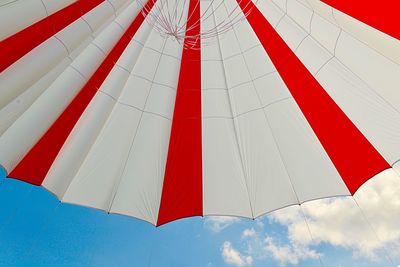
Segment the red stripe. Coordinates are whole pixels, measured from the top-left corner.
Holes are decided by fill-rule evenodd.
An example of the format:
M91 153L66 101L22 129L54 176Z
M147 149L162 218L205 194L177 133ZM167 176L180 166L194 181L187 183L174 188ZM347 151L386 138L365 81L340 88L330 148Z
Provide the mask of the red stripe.
M0 72L1 72L17 61L26 54L45 41L56 33L60 31L73 22L103 2L105 0L79 0L39 21L11 36L7 38L0 43Z
M386 0L382 1L366 0L321 0L321 1L342 12L363 22L368 25L381 31L399 40L400 40L400 0Z
M150 10L154 4L154 0L149 0L145 8L140 12L96 71L85 85L73 100L47 131L10 174L9 176L15 178L37 185L42 183L48 171L68 136L84 111L96 93L98 89L102 84L121 55L144 20L144 14L145 10Z
M352 195L367 180L390 166L338 106L282 39L269 22L264 17L251 0L237 0L244 13L250 8L253 8L247 19L278 71L295 100L330 158L347 186Z
M167 160L157 225L161 225L176 219L198 215L202 215L202 149L201 116L201 63L200 44L196 41L196 49L183 49L179 79L178 84ZM193 13L188 22L188 27L195 25L193 28L187 31L187 35L196 35L200 33L200 25L193 24L200 19L200 8L196 0L190 0L189 10L189 14ZM184 45L190 46L190 42L187 38Z

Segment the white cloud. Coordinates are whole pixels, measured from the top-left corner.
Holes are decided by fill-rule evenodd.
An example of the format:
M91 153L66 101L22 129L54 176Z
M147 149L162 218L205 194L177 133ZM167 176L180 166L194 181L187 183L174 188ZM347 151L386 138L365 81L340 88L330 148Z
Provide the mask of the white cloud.
M253 260L252 256L245 256L243 255L238 251L233 248L230 242L226 241L223 244L221 253L224 260L227 264L233 265L241 267L242 266L247 266L252 264Z
M286 244L280 244L279 239L277 243L272 237L265 233L263 227L258 227L257 230L253 228L245 229L242 233L242 240L244 240L247 246L246 253L252 257L257 260L262 260L266 258L271 258L278 262L281 266L285 266L288 264L297 265L300 261L305 260L311 259L318 260L321 255L316 251L312 249L307 245L300 244L292 241L290 241Z
M314 260L318 259L321 255L315 251L306 246L303 246L299 244L293 244L285 245L281 246L276 244L275 243L272 237L267 236L264 241L264 250L268 253L277 261L278 261L281 266L285 266L289 263L293 265L297 265L301 260L314 259Z
M400 219L400 178L391 170L383 173L367 182L354 196L355 200L350 197L328 199L308 202L302 205L303 216L299 207L295 206L282 210L273 213L268 216L271 220L287 226L288 228L288 238L291 242L307 246L324 242L336 246L340 246L353 251L353 254L358 257L363 257L373 260L378 260L383 255L388 252L392 258L400 257L400 229L399 225ZM310 232L308 231L306 222L303 217L306 216ZM313 240L309 237L311 232Z
M204 221L204 226L212 231L217 233L220 232L229 226L235 223L240 221L240 219L236 217L222 216L209 216L211 217L207 217Z
M242 234L242 238L248 238L255 237L256 233L255 229L253 228L249 229L245 229Z

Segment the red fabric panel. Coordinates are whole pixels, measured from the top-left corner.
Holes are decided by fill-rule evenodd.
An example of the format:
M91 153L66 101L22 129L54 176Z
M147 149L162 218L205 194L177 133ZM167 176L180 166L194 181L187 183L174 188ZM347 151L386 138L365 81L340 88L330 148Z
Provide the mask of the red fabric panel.
M37 185L41 184L60 150L76 123L114 66L115 63L119 58L144 20L144 16L141 11L137 16L126 31L113 48L109 54L73 100L42 137L35 145L25 156L19 163L9 176L15 178ZM146 10L150 10L154 4L154 0L149 0Z
M103 2L105 0L79 0L39 21L11 36L7 38L0 43L0 73L33 49L76 20Z
M385 0L381 1L367 0L321 0L321 1L342 12L362 22L399 40L400 40L400 0Z
M184 49L183 51L175 104L167 161L157 225L161 225L176 219L198 215L202 215L202 132L201 109L201 67L200 40L196 44L196 49ZM188 22L188 27L191 27L200 17L200 5L196 5L197 0L191 0L189 7L189 14L193 13ZM187 31L187 35L196 35L200 33L200 25L196 25L191 29ZM187 38L184 43L189 46L190 41Z
M367 180L390 166L345 114L328 94L287 45L284 41L256 7L251 0L236 0L244 11L253 8L247 19L278 71L293 97L330 158L350 191L353 195L359 187Z

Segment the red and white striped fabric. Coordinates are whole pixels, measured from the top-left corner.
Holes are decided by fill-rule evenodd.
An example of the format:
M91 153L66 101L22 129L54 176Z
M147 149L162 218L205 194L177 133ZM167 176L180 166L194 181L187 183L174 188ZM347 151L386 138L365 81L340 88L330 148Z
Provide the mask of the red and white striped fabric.
M0 6L0 162L10 177L44 187L58 196L61 201L102 209L108 212L128 215L159 225L180 218L203 215L229 215L253 218L280 208L314 199L340 195L352 195L367 180L392 167L400 160L400 19L398 15L400 4L397 0L376 1L304 0L227 0L222 4L231 8L238 5L244 13L251 9L247 19L206 45L199 41L197 49L183 49L183 44L162 36L144 19L159 3L150 0L142 11L137 3L131 0L2 0ZM188 17L187 34L194 36L204 29L216 27L226 15L224 9L218 9L206 23L192 27L204 11L205 1L191 0L184 13Z

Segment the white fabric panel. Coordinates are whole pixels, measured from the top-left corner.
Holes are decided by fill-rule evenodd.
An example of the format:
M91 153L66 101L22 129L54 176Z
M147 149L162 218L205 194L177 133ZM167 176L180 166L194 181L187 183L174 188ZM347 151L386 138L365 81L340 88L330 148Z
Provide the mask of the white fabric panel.
M118 16L125 8L126 7L132 3L132 0L106 0L113 6L116 16Z
M304 39L304 40L296 50L296 56L304 63L306 63L307 69L314 75L319 71L321 67L329 61L333 56L317 42L313 38L309 36Z
M118 24L114 22L111 23L111 24L98 35L96 39L94 39L92 43L102 50L102 52L107 55L111 50L118 39L116 40L109 38L114 34L117 36L122 36L124 32Z
M253 1L257 7L264 16L268 18L270 24L276 27L285 14L285 12L281 9L271 0L266 0L264 1Z
M48 16L45 8L40 0L25 0L23 1L17 1L0 7L0 40L2 40L40 20ZM60 1L63 2L68 2L66 1Z
M294 0L296 1L300 4L301 4L305 7L312 10L313 9L311 4L310 4L308 0ZM292 4L290 3L289 2L293 1L292 0L288 0L288 1L288 5Z
M84 17L79 18L75 23L85 23L85 28L87 27L91 30L90 35L86 35L84 39L78 45L73 48L73 50L69 49L70 54L69 55L70 59L75 59L96 37L106 29L111 22L119 24L121 28L125 30L127 26L125 25L130 23L131 14L138 14L138 9L136 4L127 5L132 1L124 0L125 4L118 9L115 14L110 12L109 4L105 1L95 8L87 13L86 15L91 17L91 21L95 21L95 23L89 24L88 20ZM77 38L77 34L74 34L72 30L72 34L67 34L67 30L69 33L71 30L70 28L72 24L70 25L58 33L57 32L57 37L66 45ZM128 12L127 9L131 9ZM106 12L106 15L102 14ZM115 19L115 17L118 13L118 15Z
M226 85L224 68L222 60L202 60L201 65L202 85L202 89L226 89ZM208 51L213 51L213 46L204 46L202 50L202 59L207 56ZM202 77L208 77L206 79Z
M23 93L15 98L4 107L5 108L0 109L0 136L16 121L19 116L25 112L28 108L40 95L45 89L49 87L54 80L60 75L71 62L70 58L66 58L31 86Z
M133 38L133 40L134 40L143 46L146 43L149 36L150 31L152 31L152 26L148 23L146 22L141 25L140 29L135 35Z
M126 84L130 76L130 72L132 68L130 69L125 69L117 65L115 65L99 89L99 91L107 95L115 100L117 100L118 99L120 95L122 90ZM136 63L137 61L137 57L133 57L132 60ZM125 57L125 54L123 54L122 57Z
M0 161L7 171L11 171L29 150L35 144L61 113L73 98L77 92L86 82L77 71L70 67L68 67L52 84L15 122L3 134L0 138Z
M64 47L56 38L52 37L44 43L33 50L24 57L12 65L0 74L0 108L2 108L8 103L20 94L24 92L27 88L43 76L53 67L68 55L67 51ZM41 62L41 65L36 63Z
M60 151L48 173L43 183L44 187L55 194L60 199L62 198L73 178L76 174L83 161L87 155L90 148L95 141L98 134L103 127L115 103L115 101L107 95L101 93L97 93L79 120Z
M391 106L386 100L382 98L349 70L345 68L338 60L333 59L320 71L316 77L321 84L329 94L374 146L391 165L400 159L400 153L399 149L400 143L400 113ZM394 97L398 93L398 89L393 88L392 93ZM391 85L396 87L396 84Z
M93 34L96 36L100 33L107 27L106 25L114 19L115 19L115 15L113 7L108 1L104 1L96 7L97 11L96 13L92 12L89 12L83 15L82 18L90 27L92 30L93 28ZM103 19L107 19L106 23ZM127 12L126 11L125 9L123 13Z
M307 0L307 1L311 6L312 10L317 14L321 16L330 22L336 25L336 22L334 16L333 18L332 8L321 1L319 0Z
M267 0L265 5L261 5L265 1L257 2L259 8L262 13L268 20L271 25L276 28L278 20L279 22L286 17L290 17L295 23L292 22L286 18L286 28L288 28L297 31L297 35L304 36L305 33L309 33L323 46L333 54L338 36L341 29L337 26L332 14L331 8L319 1L304 0L308 2L296 0L288 0L288 13L284 15L284 10L280 9L278 4L277 4L272 0ZM289 31L280 29L282 32L282 37L290 36ZM289 46L293 49L295 48L293 44ZM304 30L299 30L295 28L301 28ZM265 6L268 5L268 10Z
M119 99L119 102L123 103L123 104L131 106L141 110L143 110L145 106L145 102L152 86L152 82L140 77L132 75L133 76L130 76L127 82L126 87L130 89L126 90L123 90Z
M112 70L83 114L62 148L45 179L42 185L54 193L60 198L62 198L67 188L78 171L91 148L110 115L121 93L127 91L131 92L140 85L133 87L129 84L130 72L134 67L140 54L142 47L137 45L137 42L132 40L117 62L116 65ZM130 90L123 90L124 86ZM143 31L142 26L138 31Z
M232 114L230 106L230 102L229 95L227 89L212 90L208 90L203 87L202 94L202 115L204 119L209 118L225 118L230 119L232 118ZM207 77L204 75L203 73L203 77Z
M297 199L290 182L290 177L283 160L271 128L271 123L265 113L261 108L238 117L236 121L238 136L247 184L254 216L255 217L279 208L298 203Z
M313 14L313 10L296 0L287 0L287 12L288 16L289 16L298 23L298 25L302 27L305 31L309 32L310 30L310 24Z
M247 83L243 84L230 89L229 92L231 96L232 112L235 117L245 113L252 111L261 107L259 99L256 91L252 82ZM226 69L226 70L228 74L228 69Z
M70 24L62 30L55 34L56 37L65 45L67 49L71 52L83 42L92 34L91 29L87 23L81 18L78 19Z
M283 81L277 72L275 72L268 75L265 75L255 80L254 81L254 85L261 102L262 106L264 107L269 105L287 98L291 98L292 97Z
M90 44L71 64L45 91L11 127L0 137L0 162L2 162L7 170L13 169L19 161L40 138L67 106L70 102L84 85L86 81L83 77L87 79L93 74L98 67L105 56L95 45ZM99 45L101 40L108 40L102 35L107 35L116 42L123 33L117 34L117 32L104 31L97 39Z
M333 8L333 14L338 25L355 38L359 40L380 53L389 59L400 65L400 41L380 31L375 29L370 26L355 19Z
M147 48L154 50L160 53L163 48L165 40L160 34L151 34L149 38L149 40L146 44Z
M148 221L156 225L161 196L166 161L168 149L171 121L156 115L143 112L143 116L129 155L126 166L121 178L121 182L117 186L114 199L111 207L110 212L130 215Z
M154 78L154 82L165 86L170 87L175 89L176 86L178 81L178 77L176 74L180 69L180 65L181 61L174 57L170 56L164 55L159 62L158 71Z
M53 191L60 191L63 195L62 200L66 202L77 203L106 210L110 207L113 191L113 187L117 180L122 174L129 151L131 141L137 129L141 116L141 112L128 106L119 104L115 104L115 99L110 97L109 94L105 95L100 93L96 96L98 100L91 103L92 108L85 112L82 120L80 120L73 133L69 139L71 143L64 146L49 174L46 178L44 185L51 187L52 180L62 185L59 187L53 187ZM123 88L123 84L127 79L126 71L116 66L107 78L100 89L102 91L110 92L117 97ZM60 178L64 171L62 167L65 163L65 159L73 159L75 164L76 173L71 173L73 178L66 192L62 192L65 188L65 184ZM83 145L85 157L78 162L70 155L79 151L80 145ZM91 122L87 123L94 114L99 118ZM81 188L80 183L86 183L91 186ZM100 190L95 194L90 194L90 190ZM82 139L86 139L91 138L86 142L82 144ZM99 186L97 180L105 182ZM114 107L110 115L110 110L114 105ZM104 126L104 120L108 118L108 119ZM120 86L115 86L117 82ZM114 161L109 162L110 158ZM103 162L99 165L98 166L98 162Z
M249 217L253 216L247 191L238 147L235 134L235 131L232 119L216 118L204 118L202 124L203 154L203 211L204 215L231 215ZM203 108L207 109L207 107L203 105Z
M247 69L243 56L239 54L224 60L224 67L226 71L226 77L227 85L230 89L231 88L242 85L242 84L247 83L251 80L251 77ZM224 50L224 47L226 47L221 45ZM224 52L223 51L222 49L222 55Z
M136 75L145 78L145 79L152 80L154 76L156 70L153 65L157 65L159 61L160 55L161 54L157 51L153 50L146 47L142 52L143 56L146 57L147 63L148 64L143 64L139 70L135 68L134 73Z
M1 7L5 6L13 2L18 1L20 0L0 0L0 7Z
M72 60L75 60L91 43L92 45L93 38L91 34L89 37L84 40L79 44L77 48L76 48L71 52L70 53L68 57Z
M105 58L107 54L102 51L98 46L92 43L71 63L71 67L75 69L77 71L86 79L86 81L93 75L97 68L101 64L103 59Z
M221 45L225 47L224 49L224 53L222 55L222 60L232 57L232 56L240 54L241 51L235 35L233 31L231 30L224 33L214 40L214 43L218 41ZM213 15L214 21L210 19L206 21L209 23L214 23L214 25L219 25L224 22L224 18L228 17L227 16L227 13L225 9L226 8L217 8L216 3L212 2L214 3L214 11ZM214 26L212 25L208 26L204 25L206 27L212 28ZM218 52L214 55L216 55L219 60L219 56Z
M242 51L247 51L255 47L260 45L259 41L256 35L251 31L250 32L248 26L245 22L241 22L236 25L235 26L235 32L237 37L237 41L236 41L240 46ZM235 7L231 8L234 9L234 8Z
M48 14L52 14L61 9L77 1L75 0L64 0L60 1L48 0L42 0L43 4L45 7Z
M225 33L220 37L219 41L222 46L224 46L224 52L222 56L223 61L224 60L240 54L241 51L235 35L233 31L229 31ZM215 14L216 17L219 11L220 12L221 12L219 8ZM220 23L216 18L217 24Z
M248 68L249 73L253 80L255 80L261 77L269 74L276 71L276 70L272 62L265 51L265 49L260 45L256 46L251 49L244 52L243 54L246 59L246 64Z
M301 28L298 24L293 23L293 21L287 16L285 16L280 22L276 28L276 29L289 47L293 50L295 50L307 35L307 32Z
M362 43L354 39L349 34L342 32L338 41L336 52L336 57L371 87L381 96L398 110L400 111L400 95L398 94L400 86L400 65L393 62L382 56ZM397 54L400 54L400 41L398 41L398 45ZM357 54L353 52L357 50Z
M124 30L127 30L132 21L132 18L136 18L139 13L140 11L141 13L140 6L136 3L131 3L123 9L121 13L115 18L115 22L121 26ZM131 1L127 0L127 4L131 2Z
M116 179L122 175L125 167L127 157L129 153L132 137L135 133L140 119L141 112L124 105L116 105L116 106L85 159L61 200L70 203L74 203L106 210L109 208L113 193Z
M161 116L167 119L172 120L172 115L173 115L176 90L166 86L158 84L153 84L148 97L147 102L145 106L145 112L152 113ZM174 75L176 76L177 71ZM177 82L174 86L176 87Z
M136 16L139 12L137 4L130 4L131 1L123 0L125 1L118 0L118 4L114 8L119 8L116 13L118 15L113 21L114 14L107 12L105 13L109 16L103 16L104 10L109 10L109 4L104 2L97 7L91 11L86 14L90 16L91 20L96 21L95 24L90 25L87 20L83 17L73 23L81 25L83 27L88 28L92 31L90 35L86 35L85 39L77 40L76 39L79 35L73 32L75 29L70 25L66 28L58 33L57 36L69 49L70 53L69 56L71 59L75 59L90 44L95 37L96 37L106 29L106 27L110 25L110 22L116 23L113 30L120 31L120 29L116 29L115 26L120 27L124 31L126 30L130 23L132 19L132 13ZM72 52L68 45L71 41L78 42L79 46L74 46ZM120 5L123 1L124 5ZM85 25L84 27L83 22Z
M242 163L234 125L226 79L226 73L221 52L222 45L225 42L228 49L224 52L226 56L241 53L237 43L235 35L230 31L219 37L215 38L214 43L202 45L201 61L202 89L202 158L203 180L203 215L232 215L246 217L253 217L249 196L247 191ZM215 20L218 15L214 15L212 19L208 19L201 27L206 29L211 28L218 24ZM205 12L204 3L201 7L201 12ZM218 12L224 11L224 8L217 8ZM229 42L233 46L227 46Z
M324 47L332 54L334 54L336 46L337 40L341 31L342 30L324 18L319 15L315 13L311 22L311 35Z
M350 195L349 191L315 135L311 128L293 99L289 99L264 108L269 120L282 157L287 171L292 183L297 196L301 203L306 201L330 196L341 195Z
M272 0L283 12L287 12L287 0Z
M207 75L211 75L211 69L202 74L203 86L202 94L203 104L203 166L204 210L205 214L226 214L250 217L255 217L274 209L296 203L297 201L273 137L266 117L262 109L262 103L252 79L266 77L275 70L264 51L259 49L260 45L259 41L247 46L247 52L243 51L242 44L238 42L243 35L235 29L230 43L224 42L224 34L220 39L219 43L223 60L223 65L227 90L207 90L204 86L208 79ZM246 22L240 25L254 35L250 27ZM236 46L237 43L239 50L236 54L231 52L231 45ZM203 53L206 58L207 48L203 48ZM206 68L213 65L203 61L202 64L207 64ZM270 88L273 96L274 88ZM224 56L226 51L230 56ZM276 192L285 192L280 195ZM220 66L214 63L214 67ZM278 94L275 98L280 98Z
M116 65L117 65L123 69L127 70L130 74L131 70L135 67L136 61L140 54L142 50L143 46L133 39L132 40L125 50L122 55L116 63ZM142 28L138 29L141 30Z
M180 43L171 38L169 38L166 43L164 47L163 54L168 55L177 59L180 61L182 56L182 47Z

